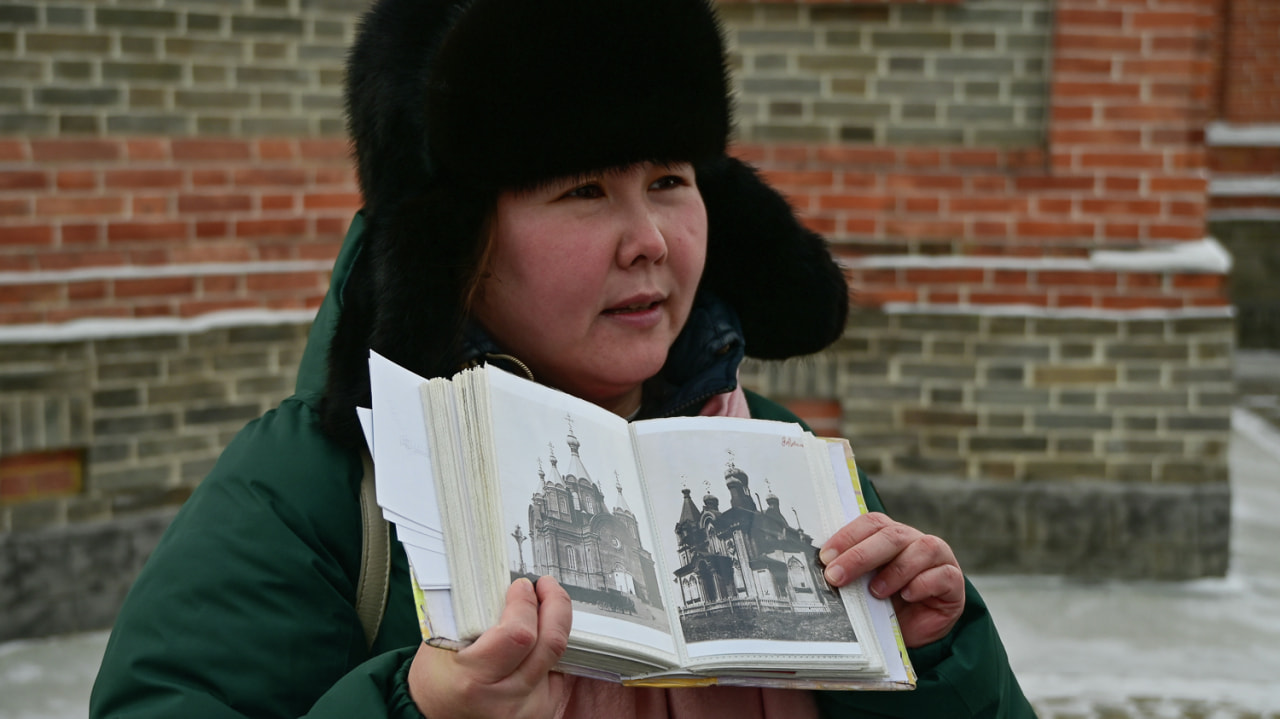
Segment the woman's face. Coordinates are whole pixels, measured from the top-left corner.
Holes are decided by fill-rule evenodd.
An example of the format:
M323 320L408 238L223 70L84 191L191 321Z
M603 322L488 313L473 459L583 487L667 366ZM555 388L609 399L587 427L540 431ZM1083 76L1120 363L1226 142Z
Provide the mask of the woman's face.
M662 369L668 350L686 322L704 265L707 233L706 214L691 165L642 163L622 169L555 181L530 192L503 192L497 200L487 272L480 278L473 315L504 349L528 365L536 379L626 416L639 407L641 384Z

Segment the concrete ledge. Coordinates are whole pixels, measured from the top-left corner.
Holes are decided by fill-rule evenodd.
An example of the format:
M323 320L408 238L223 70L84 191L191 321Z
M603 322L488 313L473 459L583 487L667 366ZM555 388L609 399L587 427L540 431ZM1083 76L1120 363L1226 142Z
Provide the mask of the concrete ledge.
M1176 580L1226 575L1231 521L1228 483L1135 485L1096 481L1003 483L927 478L877 480L876 486L891 516L950 542L966 572L1063 575L1092 579L1145 579Z
M0 641L22 638L47 636L110 627L129 588L175 514L176 507L106 521L0 534Z

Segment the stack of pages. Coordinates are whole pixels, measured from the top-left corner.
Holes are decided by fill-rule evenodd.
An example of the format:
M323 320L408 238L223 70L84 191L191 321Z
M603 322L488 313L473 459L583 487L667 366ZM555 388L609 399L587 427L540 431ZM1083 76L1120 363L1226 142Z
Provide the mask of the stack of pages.
M668 418L630 423L588 402L490 367L467 370L452 378L426 380L373 353L369 359L373 408L360 411L374 462L378 500L411 564L424 639L438 647L460 649L499 620L507 587L519 577L554 576L571 596L574 612L570 644L558 669L569 673L648 686L739 685L835 689L910 689L916 684L889 601L872 598L865 577L837 591L825 583L816 552L828 536L865 510L848 442L812 436L796 424L721 417Z

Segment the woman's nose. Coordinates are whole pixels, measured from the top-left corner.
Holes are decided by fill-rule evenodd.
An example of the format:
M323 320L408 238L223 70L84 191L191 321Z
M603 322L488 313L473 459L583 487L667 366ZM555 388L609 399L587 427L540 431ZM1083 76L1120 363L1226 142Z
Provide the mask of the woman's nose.
M632 203L624 210L619 229L618 261L619 267L628 268L644 262L656 264L663 262L667 257L668 245L660 215L646 203L642 202Z

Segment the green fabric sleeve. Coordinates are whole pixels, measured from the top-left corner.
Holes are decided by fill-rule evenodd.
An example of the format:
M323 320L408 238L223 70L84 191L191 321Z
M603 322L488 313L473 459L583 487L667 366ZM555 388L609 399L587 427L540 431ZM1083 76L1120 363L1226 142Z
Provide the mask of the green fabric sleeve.
M310 719L343 719L353 717L365 719L424 719L409 695L407 681L409 667L416 653L416 647L407 647L377 656L361 665L344 676L318 700L306 717Z
M353 604L361 543L361 527L357 495L361 470L357 458L326 443L317 430L315 414L296 400L289 400L243 429L175 518L132 588L117 619L91 696L90 717L182 717L186 719L297 717L313 710L313 716L386 716L394 673L404 661L391 652L361 666L369 656ZM328 712L324 707L341 707L344 713Z

